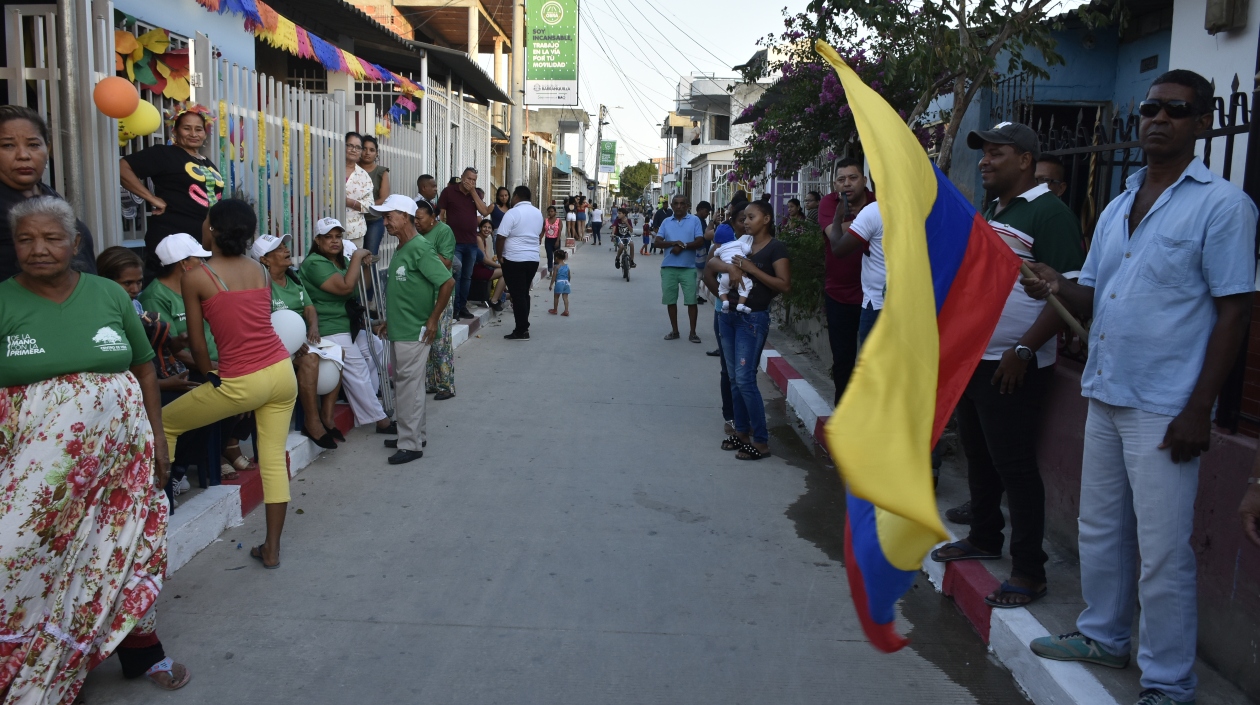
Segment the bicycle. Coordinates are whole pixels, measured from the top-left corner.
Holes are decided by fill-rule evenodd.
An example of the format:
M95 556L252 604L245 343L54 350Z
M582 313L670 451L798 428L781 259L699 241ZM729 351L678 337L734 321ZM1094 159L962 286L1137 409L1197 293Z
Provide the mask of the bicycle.
M622 270L624 280L629 282L629 272L633 265L631 253L632 244L631 243L631 236L618 234L613 238L616 242L621 251L617 263L618 267Z

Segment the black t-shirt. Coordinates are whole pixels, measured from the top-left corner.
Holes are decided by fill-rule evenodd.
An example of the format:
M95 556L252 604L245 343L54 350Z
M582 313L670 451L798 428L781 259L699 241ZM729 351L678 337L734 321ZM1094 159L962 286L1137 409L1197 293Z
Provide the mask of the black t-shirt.
M7 280L20 272L9 222L9 213L12 208L26 199L21 193L0 182L0 281ZM76 226L81 239L79 250L71 265L76 271L96 274L94 244L92 234L83 222L76 220ZM62 198L56 191L39 183L40 194Z
M789 257L788 247L779 239L772 239L756 253L750 253L748 258L764 272L774 276L774 262ZM753 282L753 286L747 299L746 305L754 311L763 311L767 310L771 302L779 293L769 288L759 280L751 277Z
M221 199L225 182L212 161L201 157L194 157L182 148L172 145L156 145L123 157L139 179L152 178L154 195L166 202L167 208L163 214L149 217L145 241L150 254L163 238L173 233L186 232L199 239L202 224L210 207Z
M659 229L661 223L673 213L670 209L660 208L654 215L652 222L652 229L655 230Z

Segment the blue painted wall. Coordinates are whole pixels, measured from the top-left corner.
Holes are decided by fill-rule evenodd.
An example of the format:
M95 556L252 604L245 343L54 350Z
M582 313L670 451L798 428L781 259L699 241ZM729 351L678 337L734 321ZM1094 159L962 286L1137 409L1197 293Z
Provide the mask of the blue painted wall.
M1171 28L1120 46L1115 69L1114 89L1112 100L1118 111L1126 114L1131 101L1134 105L1144 99L1150 83L1154 78L1169 69L1169 58L1171 43ZM1158 55L1158 63L1155 69L1144 72L1140 70L1140 60L1153 55Z
M208 11L192 0L114 0L115 8L146 22L190 38L199 32L207 35L228 61L250 68L255 68L255 38L243 28L243 19L240 15L212 13Z
M1035 100L1039 103L1063 103L1100 102L1110 100L1114 91L1115 71L1118 43L1114 31L1103 29L1088 35L1078 30L1065 30L1054 33L1058 52L1066 63L1047 68L1038 54L1036 63L1046 69L1051 76L1047 79L1037 79L1035 86ZM1006 57L998 61L999 68L1005 68ZM1087 35L1093 40L1087 42Z

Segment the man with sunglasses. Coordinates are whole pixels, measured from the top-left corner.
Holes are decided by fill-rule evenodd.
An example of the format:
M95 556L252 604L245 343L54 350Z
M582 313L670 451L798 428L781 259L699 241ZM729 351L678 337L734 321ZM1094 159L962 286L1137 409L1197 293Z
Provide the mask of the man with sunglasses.
M1035 172L1035 177L1038 184L1044 185L1057 197L1062 198L1067 188L1065 165L1059 157L1048 154L1043 154L1037 160Z
M1142 672L1139 705L1194 703L1197 680L1193 670L1197 637L1196 558L1191 543L1200 454L1209 448L1212 409L1246 334L1254 285L1257 208L1241 190L1211 172L1195 154L1197 136L1212 126L1213 89L1206 79L1191 71L1175 70L1156 77L1140 107L1139 141L1148 165L1129 178L1122 193L1101 213L1089 254L1078 283L1069 282L1048 266L1032 265L1037 278L1023 282L1029 295L1040 299L1053 292L1092 324L1081 392L1090 400L1085 430L1079 522L1079 550L1084 610L1077 619L1077 632L1034 640L1030 648L1041 657L1124 668L1129 662L1135 591L1142 608L1137 660Z

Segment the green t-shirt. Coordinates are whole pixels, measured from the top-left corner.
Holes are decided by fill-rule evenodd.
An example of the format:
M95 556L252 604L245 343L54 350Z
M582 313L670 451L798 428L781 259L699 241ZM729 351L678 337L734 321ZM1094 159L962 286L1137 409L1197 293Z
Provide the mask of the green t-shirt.
M450 272L438 257L431 242L423 237L415 237L397 249L390 263L389 282L387 286L388 338L395 342L411 342L420 340L422 326L426 325L434 309L439 287L452 278Z
M344 302L356 297L355 293L344 295L332 294L320 288L325 281L335 273L345 276L347 268L338 266L332 261L318 253L312 253L306 256L299 269L299 275L303 282L309 300L316 310L318 315L319 330L322 335L345 334L350 333L350 323Z
M446 224L440 221L427 233L422 233L423 237L431 243L436 253L441 257L449 261L453 259L456 242L455 236L451 228Z
M154 354L142 324L125 290L113 281L82 273L75 289L65 302L56 304L23 288L14 277L0 284L0 340L4 341L4 361L0 368L0 387L24 385L67 374L83 372L116 373L153 359Z
M301 314L306 306L311 303L303 286L286 275L283 287L272 280L271 284L272 292L272 300L271 311L284 310L291 310Z
M156 278L142 291L138 298L145 310L158 313L163 321L170 325L172 337L187 333L186 311L182 295L175 292ZM210 359L215 361L219 359L216 345L208 321L203 320L204 332Z

